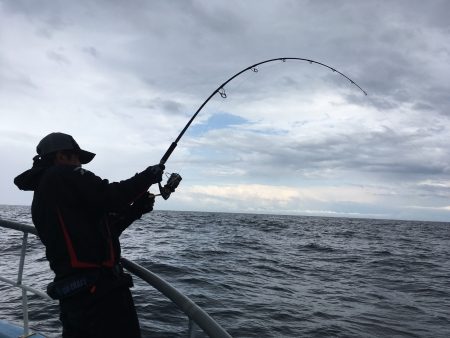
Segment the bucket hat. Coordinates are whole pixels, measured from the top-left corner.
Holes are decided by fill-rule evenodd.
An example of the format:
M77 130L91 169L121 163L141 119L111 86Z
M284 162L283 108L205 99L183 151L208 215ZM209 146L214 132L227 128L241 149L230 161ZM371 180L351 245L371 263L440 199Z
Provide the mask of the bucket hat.
M37 153L42 157L60 150L72 150L76 152L79 156L80 162L83 164L89 163L95 156L95 154L91 152L81 149L80 147L73 137L70 135L59 132L55 132L49 134L42 139L39 143L36 148Z

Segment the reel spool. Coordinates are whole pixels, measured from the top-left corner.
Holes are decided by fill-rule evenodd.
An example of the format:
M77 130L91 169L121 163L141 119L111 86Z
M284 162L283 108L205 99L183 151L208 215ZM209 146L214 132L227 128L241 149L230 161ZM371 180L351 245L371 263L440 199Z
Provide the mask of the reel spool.
M160 182L158 185L159 185L160 196L162 196L164 200L166 200L170 197L171 193L173 193L178 186L182 179L181 175L177 173L172 173L169 178L167 182L163 187Z

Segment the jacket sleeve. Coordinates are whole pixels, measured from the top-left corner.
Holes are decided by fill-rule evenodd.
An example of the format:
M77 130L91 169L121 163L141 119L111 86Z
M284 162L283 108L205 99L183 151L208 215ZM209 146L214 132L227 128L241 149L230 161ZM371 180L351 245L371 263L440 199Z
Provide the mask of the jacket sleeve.
M142 213L137 210L132 206L128 206L119 213L108 213L108 221L111 226L112 232L113 230L115 234L118 238L123 231L135 221L142 217Z
M77 195L75 200L82 201L89 207L98 209L107 212L116 212L120 213L124 210L141 195L146 192L155 180L154 174L149 168L139 173L128 179L118 182L109 183L107 179L102 179L91 172L85 170L80 167L70 167L70 171L66 177L71 190Z

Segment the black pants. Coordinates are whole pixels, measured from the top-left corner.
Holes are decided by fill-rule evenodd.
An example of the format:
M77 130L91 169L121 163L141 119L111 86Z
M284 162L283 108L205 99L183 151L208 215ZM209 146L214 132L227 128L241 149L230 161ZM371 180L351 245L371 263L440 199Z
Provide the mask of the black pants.
M60 316L63 326L63 338L100 338L104 337L113 338L136 338L141 337L140 332L139 324L131 293L128 287L123 286L114 289L105 294L100 297L90 294L85 294L79 295L60 301Z

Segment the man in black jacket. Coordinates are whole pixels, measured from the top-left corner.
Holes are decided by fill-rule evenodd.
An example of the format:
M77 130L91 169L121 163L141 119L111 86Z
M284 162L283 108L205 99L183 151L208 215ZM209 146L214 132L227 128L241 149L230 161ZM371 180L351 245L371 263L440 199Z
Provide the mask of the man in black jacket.
M120 234L134 221L153 209L154 195L147 192L151 185L161 182L164 166L160 165L151 166L127 180L111 183L82 168L81 165L90 162L96 154L81 149L72 136L61 133L51 133L42 139L37 147L38 155L34 157L33 167L15 178L14 182L20 189L34 191L32 206L32 218L40 238L46 248L46 256L55 275L54 282L49 284L48 293L52 298L59 299L64 338L117 337L140 337L139 323L129 288L132 284L131 276L124 273L120 263L121 252L119 238Z

